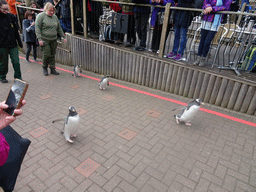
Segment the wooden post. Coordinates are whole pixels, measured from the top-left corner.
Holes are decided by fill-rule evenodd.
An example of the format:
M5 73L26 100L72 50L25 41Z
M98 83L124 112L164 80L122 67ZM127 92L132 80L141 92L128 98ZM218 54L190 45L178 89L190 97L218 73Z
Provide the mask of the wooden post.
M163 24L162 29L160 44L159 48L159 52L158 56L160 57L164 57L163 56L166 40L167 30L168 26L170 11L171 4L169 3L167 3L165 7L165 12Z
M73 0L70 0L70 4L71 18L71 27L72 35L75 35L75 31L74 24L75 24L74 19L75 19L74 14L74 7Z
M22 29L22 26L19 15L19 9L17 7L18 4L15 4L15 8L17 13L17 18L20 29Z
M87 16L86 18L87 10L87 4L86 0L83 0L83 25L84 37L88 37L87 24Z

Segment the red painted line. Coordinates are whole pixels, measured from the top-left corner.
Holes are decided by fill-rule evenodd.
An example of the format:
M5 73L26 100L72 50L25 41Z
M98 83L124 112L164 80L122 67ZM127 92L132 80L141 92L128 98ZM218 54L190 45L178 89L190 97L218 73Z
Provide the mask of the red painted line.
M110 86L111 85L125 89L142 94L150 96L156 98L174 103L185 106L188 104L177 100L169 99L171 98L164 97L154 94L136 89L125 86L119 84L113 83L110 82ZM241 119L231 116L221 113L211 110L203 108L200 108L201 111L218 116L224 118L237 122L251 126L256 127L256 123L255 123ZM83 77L98 81L100 81L100 79L89 76L83 74L79 74ZM69 73L73 73L73 71L67 70L62 68L56 67L56 69ZM20 56L20 58L25 60L25 58ZM36 63L42 64L42 62L38 62ZM32 62L34 62L33 60Z

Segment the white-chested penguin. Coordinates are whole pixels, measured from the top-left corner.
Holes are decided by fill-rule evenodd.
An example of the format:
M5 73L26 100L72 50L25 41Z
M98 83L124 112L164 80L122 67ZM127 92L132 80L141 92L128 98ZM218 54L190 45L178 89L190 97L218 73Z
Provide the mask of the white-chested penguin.
M78 114L73 106L70 106L69 109L69 113L66 119L64 119L64 118L53 121L52 123L59 121L65 120L63 121L65 121L63 129L63 133L66 140L67 141L71 143L73 143L73 141L69 138L72 137L76 137L76 135L75 134L78 128L80 120L79 114Z
M75 65L74 67L73 74L71 74L75 77L81 76L80 75L81 72L82 74L81 66L82 65Z
M103 90L101 89L105 90L108 85L109 87L109 79L110 75L107 75L103 77L99 83L99 89L100 89Z
M178 125L180 122L184 122L187 126L191 126L190 120L195 116L202 105L204 105L204 104L199 98L197 99L196 99L189 103L186 107L182 108L182 112L178 115L174 115L175 118ZM176 110L175 108L173 111Z

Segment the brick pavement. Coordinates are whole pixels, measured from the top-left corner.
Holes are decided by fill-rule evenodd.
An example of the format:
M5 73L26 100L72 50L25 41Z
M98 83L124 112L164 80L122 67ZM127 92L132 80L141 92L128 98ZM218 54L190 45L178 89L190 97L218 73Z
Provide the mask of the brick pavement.
M21 58L21 67L24 80L30 84L26 98L27 104L24 108L24 114L11 126L24 137L29 138L32 143L24 160L14 192L37 192L72 191L76 192L89 191L95 192L99 191L130 192L139 191L143 192L160 191L167 191L171 192L180 191L186 192L193 191L203 192L228 191L241 192L245 191L256 192L256 128L200 111L197 117L192 122L192 128L175 124L172 110L180 105L110 85L106 91L98 90L98 81L84 77L76 78L72 77L70 73L59 71L61 76L43 76L41 65L36 63L27 63ZM81 119L81 124L74 144L67 143L60 132L63 126L61 123L51 123L53 120L67 116L68 109L71 105L78 109ZM151 93L189 103L190 100L174 95L125 82L111 79L112 82ZM255 118L233 112L208 105L204 107L255 122ZM11 82L7 84L0 84L1 90L0 96L3 101L13 81L11 66L7 79ZM97 78L102 76L84 71L83 74ZM71 67L59 65L59 67L72 71Z

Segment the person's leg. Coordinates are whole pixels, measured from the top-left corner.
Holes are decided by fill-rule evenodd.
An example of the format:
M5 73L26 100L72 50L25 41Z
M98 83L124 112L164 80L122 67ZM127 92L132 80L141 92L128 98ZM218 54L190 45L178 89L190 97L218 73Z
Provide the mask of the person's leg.
M58 75L60 74L55 70L55 57L57 45L57 40L54 40L50 42L51 53L50 54L49 64L50 66L49 65L51 72L51 74Z
M141 39L141 14L137 13L135 13L135 29L138 35L139 39Z
M147 14L141 14L141 34L140 41L141 39L140 45L141 47L146 48L147 31L147 27L148 19L149 15Z
M214 37L217 32L215 31L209 31L204 42L204 48L202 52L202 56L205 57L206 57L209 51L211 43Z
M32 45L33 47L33 56L35 62L37 58L37 46L35 41Z
M203 51L204 47L204 43L207 35L208 34L208 30L202 29L201 30L201 36L199 45L198 49L198 53L196 61L192 64L197 65L199 65L201 62L202 58L201 58Z
M175 55L177 55L178 50L180 43L180 36L181 30L180 32L181 27L177 25L175 25L174 28L175 35L174 36L174 43L172 53Z
M41 49L43 54L42 58L43 62L43 66L42 67L47 69L50 61L51 52L50 41L46 40L45 39L44 44L45 45L41 46Z
M26 57L26 61L29 61L29 56L31 51L31 47L32 43L30 42L25 43L27 44Z
M201 36L199 45L198 50L198 56L201 56L203 52L205 40L207 35L209 31L207 30L201 29Z
M21 75L20 66L19 55L18 48L17 46L15 47L10 49L10 57L14 70L14 78L22 79Z
M161 37L162 31L162 26L164 25L160 24L162 25L158 25L157 35L156 40L156 44L155 42L156 46L155 44L155 50L158 51L159 49Z
M188 27L181 27L180 33L181 37L180 44L179 48L178 53L179 54L182 56L183 56L185 48L186 48L187 39L187 35Z
M64 19L62 18L59 19L60 23L60 24L65 34L66 30L66 24Z
M69 32L70 34L71 30L71 18L67 18L66 20L65 18L66 28L66 32ZM95 26L97 26L97 24L99 23L95 22Z
M159 34L159 29L158 20L156 20L155 25L153 29L153 33L152 37L151 48L153 52L158 50L157 43L157 38Z
M136 39L135 24L135 20L134 15L130 15L130 27L127 29L129 30L131 35L129 36L131 36L130 43L134 45L135 45Z
M9 50L6 48L0 48L0 80L4 80L6 79L6 75L8 72L8 64Z

